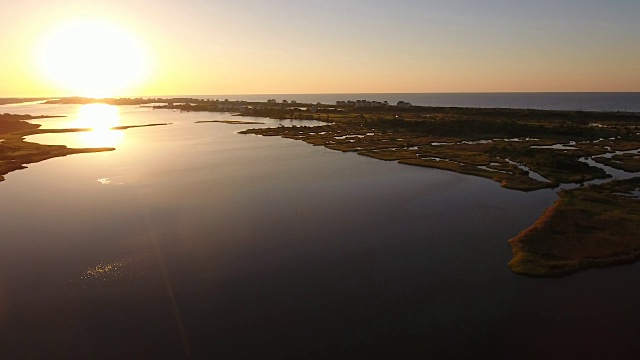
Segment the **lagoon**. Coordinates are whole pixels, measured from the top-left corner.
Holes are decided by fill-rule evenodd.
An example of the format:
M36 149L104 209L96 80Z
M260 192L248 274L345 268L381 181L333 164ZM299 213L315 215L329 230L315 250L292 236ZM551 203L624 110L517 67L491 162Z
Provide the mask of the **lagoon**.
M614 358L639 352L636 338L640 325L638 264L586 271L562 279L533 279L514 275L506 265L512 254L506 241L533 223L557 197L552 190L523 193L502 188L494 181L437 170L408 166L330 150L280 138L236 134L246 128L278 126L279 120L242 117L265 125L195 122L233 120L230 113L185 113L131 106L118 107L118 124L172 123L166 126L129 129L107 138L117 150L111 152L74 155L30 165L28 169L8 174L0 186L0 339L0 357L40 357L53 353L69 358L153 357L158 358L323 358L379 356L471 358L483 354L493 358ZM80 106L29 104L11 107L10 112L37 115L69 115L69 118L39 119L45 128L61 128L76 120ZM30 141L86 147L93 140L80 133L32 135Z

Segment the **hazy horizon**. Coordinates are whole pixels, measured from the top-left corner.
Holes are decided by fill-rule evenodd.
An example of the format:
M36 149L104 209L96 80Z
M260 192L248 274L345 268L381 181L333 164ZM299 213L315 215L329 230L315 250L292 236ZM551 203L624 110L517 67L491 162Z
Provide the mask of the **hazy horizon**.
M635 94L640 93L640 91L486 91L470 92L460 91L458 92L452 91L450 92L337 92L315 93L306 93L302 92L298 93L194 93L172 94L150 94L146 95L134 94L129 94L110 96L105 98L130 98L134 97L149 98L193 97L204 96L210 97L213 96L265 96L270 95L274 96L279 95L388 95L437 94L536 94ZM76 95L41 95L37 96L13 95L9 95L0 97L5 99L18 98L62 98L85 97L91 98L90 96Z

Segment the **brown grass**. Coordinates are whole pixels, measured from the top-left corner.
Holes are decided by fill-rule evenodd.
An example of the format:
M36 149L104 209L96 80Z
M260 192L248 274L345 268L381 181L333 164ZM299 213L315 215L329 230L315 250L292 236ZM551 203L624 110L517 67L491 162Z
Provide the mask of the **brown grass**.
M640 185L640 178L634 178L629 180L612 182L602 185L560 192L560 198L530 227L509 241L514 256L508 264L515 273L532 276L562 276L589 268L607 266L636 261L640 256L640 201L622 194L631 191Z

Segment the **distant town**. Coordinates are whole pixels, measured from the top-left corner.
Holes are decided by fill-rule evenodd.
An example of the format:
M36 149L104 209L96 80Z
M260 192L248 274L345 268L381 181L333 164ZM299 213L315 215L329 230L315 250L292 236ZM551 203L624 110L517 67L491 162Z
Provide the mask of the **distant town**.
M175 109L187 111L208 111L249 112L258 110L273 109L289 109L299 111L306 111L314 113L319 112L328 112L343 111L352 108L366 108L379 109L388 107L391 108L411 108L414 106L410 102L402 101L398 101L396 105L392 105L387 101L354 100L340 101L336 101L335 105L323 104L319 102L314 104L306 103L301 103L294 100L283 100L269 99L265 102L222 99L174 98L119 98L115 99L111 98L99 99L75 97L51 100L47 101L48 104L83 104L99 102L114 105L151 105L155 108Z
M325 110L337 110L345 108L371 108L394 107L387 101L352 100L342 101L336 101L335 106L327 108L328 105L318 102L314 104L300 103L294 100L283 100L269 99L265 102L231 101L227 99L221 100L199 100L194 104L192 101L168 102L166 107L184 109L185 107L196 107L204 102L210 108L207 110L220 111L236 111L240 112L244 111L268 109L269 108L288 108L300 110L307 110L313 113L318 112L320 109ZM400 101L394 106L400 108L409 108L413 106L410 102Z

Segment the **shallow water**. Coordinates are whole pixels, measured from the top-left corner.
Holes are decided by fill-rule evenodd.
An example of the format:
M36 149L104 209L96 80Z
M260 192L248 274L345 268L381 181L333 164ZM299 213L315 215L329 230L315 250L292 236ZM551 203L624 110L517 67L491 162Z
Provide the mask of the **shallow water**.
M176 112L135 107L119 107L120 125L169 122L173 125L123 130L113 152L73 155L30 165L28 169L8 174L0 186L0 229L0 333L2 358L41 357L53 354L68 358L150 357L175 358L321 358L377 356L475 358L484 353L492 358L617 357L636 353L640 315L637 265L586 271L563 279L531 279L511 274L506 264L511 257L507 240L529 225L557 198L552 190L524 193L500 188L496 182L448 172L381 161L280 138L236 134L242 128L277 125L279 121L255 118L266 125L195 124L200 120L234 120L229 114ZM37 120L47 126L60 127L73 120L77 106L24 105L19 112L35 114L70 114L69 119ZM81 133L31 136L31 141L88 146Z

